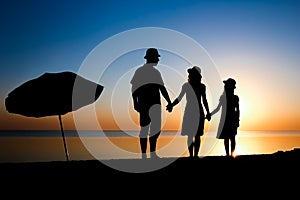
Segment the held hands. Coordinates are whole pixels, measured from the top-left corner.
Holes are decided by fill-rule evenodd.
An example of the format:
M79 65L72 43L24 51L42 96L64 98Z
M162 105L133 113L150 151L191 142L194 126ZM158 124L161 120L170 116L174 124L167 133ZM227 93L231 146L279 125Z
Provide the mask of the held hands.
M166 110L169 112L172 112L173 108L173 107L172 103L170 103L166 106Z
M211 119L211 113L207 113L206 118L209 122Z
M176 98L172 103L170 101L166 107L166 110L170 112L172 112L174 106L176 106L179 102L180 101Z

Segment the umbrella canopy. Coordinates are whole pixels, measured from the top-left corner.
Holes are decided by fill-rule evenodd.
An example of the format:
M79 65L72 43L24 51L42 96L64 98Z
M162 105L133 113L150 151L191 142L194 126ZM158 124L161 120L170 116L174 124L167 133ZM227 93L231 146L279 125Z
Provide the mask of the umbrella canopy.
M45 73L39 77L28 81L24 83L10 92L5 100L6 110L11 113L20 114L29 117L40 117L56 115L63 115L69 112L74 111L82 107L92 103L98 99L104 87L96 83L90 81L72 72L62 72L58 73Z
M68 161L68 154L63 129L61 118L61 115L74 111L82 107L90 104L94 102L98 99L104 88L103 86L94 82L88 80L72 72L51 73L46 73L35 79L30 80L24 83L10 92L5 100L5 105L8 112L23 115L29 117L42 117L58 115L60 123L64 144L66 156Z

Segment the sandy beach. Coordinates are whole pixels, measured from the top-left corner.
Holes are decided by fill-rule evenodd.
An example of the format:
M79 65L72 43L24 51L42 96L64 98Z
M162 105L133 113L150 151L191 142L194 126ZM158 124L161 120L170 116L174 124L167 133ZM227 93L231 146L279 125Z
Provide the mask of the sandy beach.
M298 182L300 177L299 169L300 149L298 148L290 151L279 151L273 154L247 155L241 155L234 158L230 158L223 156L209 156L197 159L191 159L187 157L173 158L159 158L160 162L170 162L170 164L160 169L144 173L130 173L114 169L109 166L129 166L150 165L154 161L150 159L143 160L141 159L119 159L106 161L105 164L98 160L63 161L20 163L4 163L0 164L0 171L2 195L6 194L12 197L35 197L40 198L46 196L56 198L59 196L78 198L78 195L82 195L86 199L94 198L97 194L100 199L105 198L109 195L110 198L129 198L138 197L137 193L141 191L146 191L145 195L149 198L156 198L158 190L159 195L166 195L166 198L177 198L178 195L192 195L191 197L205 193L212 196L219 195L221 191L226 196L233 196L237 197L241 195L245 196L276 197L280 195L288 199L294 197L297 193Z
M276 178L283 178L290 181L295 180L299 180L300 176L299 170L300 168L300 149L297 148L290 151L280 151L270 154L240 155L234 158L223 156L208 156L196 159L187 157L173 158L159 158L160 162L170 163L159 169L143 173L128 172L116 169L110 166L127 166L132 167L140 165L150 165L154 161L150 159L143 160L141 159L114 159L103 162L98 160L62 161L44 162L1 163L0 166L1 179L14 181L29 178L32 180L45 181L49 179L64 180L71 180L72 178L89 180L92 179L98 180L121 179L123 178L138 179L161 177L170 179L175 178L194 176L204 176L204 174L211 176L228 177L232 175L239 180L239 175L244 178L248 178L252 179L261 174L265 177L272 178L276 173Z

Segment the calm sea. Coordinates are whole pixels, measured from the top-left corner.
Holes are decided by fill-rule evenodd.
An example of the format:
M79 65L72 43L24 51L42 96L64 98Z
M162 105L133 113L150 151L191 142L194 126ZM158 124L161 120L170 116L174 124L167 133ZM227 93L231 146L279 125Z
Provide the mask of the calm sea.
M68 154L69 160L87 160L96 159L101 160L135 158L140 158L140 152L138 135L138 131L75 131L65 130L64 132L67 155L66 155L61 131L0 131L0 163L11 162L61 161L66 159ZM300 148L300 131L239 131L236 140L236 155L263 154L273 153L279 151L287 151L296 148ZM158 154L162 157L180 157L187 156L187 142L185 136L181 136L179 131L163 131L160 136L157 144ZM201 139L201 146L199 156L213 156L217 155L222 156L225 154L223 140L216 139L216 132L211 131L206 133Z

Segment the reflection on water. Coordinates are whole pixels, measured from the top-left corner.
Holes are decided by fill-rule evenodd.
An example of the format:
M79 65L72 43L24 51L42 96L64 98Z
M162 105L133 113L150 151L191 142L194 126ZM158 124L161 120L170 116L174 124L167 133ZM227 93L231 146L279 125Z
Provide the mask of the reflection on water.
M66 137L67 146L70 160L112 159L135 158L140 158L139 141L135 134L124 136L124 133L111 132L111 137L105 137L108 135L92 135L96 133L81 137L73 133ZM44 137L39 136L37 132L33 133L35 135L8 135L7 132L0 137L0 162L24 162L47 161L57 161L66 160L63 146L63 142L59 130L55 134L57 135L50 136L41 131L38 133ZM289 150L300 147L300 131L271 131L267 132L257 131L239 131L237 138L236 155L259 154L267 154L276 152ZM186 145L186 137L178 135L178 132L162 132L158 142L158 154L162 157L178 157L187 156ZM221 156L225 155L223 140L216 140L214 132L207 132L202 138L200 156Z

